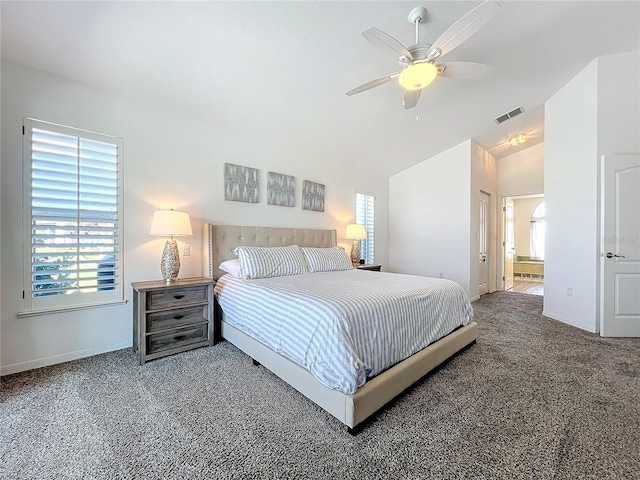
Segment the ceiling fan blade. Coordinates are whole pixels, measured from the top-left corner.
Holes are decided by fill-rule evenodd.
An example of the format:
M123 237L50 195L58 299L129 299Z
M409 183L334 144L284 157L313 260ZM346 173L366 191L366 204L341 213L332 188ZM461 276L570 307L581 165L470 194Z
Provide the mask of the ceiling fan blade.
M388 52L389 48L401 56L406 56L410 62L413 60L413 56L405 46L393 37L382 31L374 27L370 27L362 32L362 35L370 42L379 48Z
M400 73L393 73L395 74L390 74L373 80L359 86L347 92L346 91L346 95L350 96L373 88L387 83L398 76Z
M446 63L441 63L437 64L439 71L439 75L444 77L460 79L476 79L485 77L491 74L493 67L489 65L470 62L448 62Z
M469 38L483 27L497 12L500 8L498 4L489 1L485 1L462 17L444 32L433 44L427 54L427 58L437 58L442 56L454 49Z
M405 109L409 109L415 107L417 104L422 90L405 90L404 96L403 103Z

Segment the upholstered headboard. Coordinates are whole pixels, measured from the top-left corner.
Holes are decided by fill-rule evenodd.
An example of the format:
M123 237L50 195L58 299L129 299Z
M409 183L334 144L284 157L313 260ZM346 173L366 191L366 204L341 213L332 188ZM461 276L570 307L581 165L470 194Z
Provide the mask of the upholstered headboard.
M337 230L282 228L203 224L203 275L217 280L223 273L218 267L222 261L237 258L233 251L238 246L244 245L249 246L279 246L296 245L310 247L331 247L337 245Z

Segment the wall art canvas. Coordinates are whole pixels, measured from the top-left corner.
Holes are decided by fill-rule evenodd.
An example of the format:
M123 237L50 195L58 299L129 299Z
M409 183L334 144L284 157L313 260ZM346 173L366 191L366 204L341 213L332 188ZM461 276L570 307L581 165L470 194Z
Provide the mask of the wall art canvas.
M267 204L272 205L295 207L295 177L268 171L267 176Z
M225 200L253 203L258 203L258 169L225 163L224 168L224 178Z
M315 211L324 212L325 192L325 185L305 180L303 181L302 198L302 209Z

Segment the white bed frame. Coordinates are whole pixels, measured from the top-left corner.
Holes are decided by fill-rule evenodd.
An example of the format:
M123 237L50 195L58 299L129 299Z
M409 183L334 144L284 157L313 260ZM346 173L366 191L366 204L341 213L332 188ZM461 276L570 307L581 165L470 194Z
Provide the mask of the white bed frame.
M353 394L345 394L322 385L311 373L226 322L222 315L218 315L219 329L222 337L233 344L253 359L267 368L347 426L350 433L355 433L357 427L366 419L436 367L458 352L476 341L478 325L474 322L460 328L368 381ZM203 271L206 276L217 279L224 273L218 267L222 261L236 257L232 250L238 245L261 246L275 246L296 245L314 247L331 247L337 244L336 230L325 230L234 226L205 224L203 228Z

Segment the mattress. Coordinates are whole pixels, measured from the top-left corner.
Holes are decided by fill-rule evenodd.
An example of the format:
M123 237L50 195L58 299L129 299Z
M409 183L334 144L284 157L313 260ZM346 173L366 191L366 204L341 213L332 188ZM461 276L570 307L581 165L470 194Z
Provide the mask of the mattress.
M224 320L307 370L324 386L351 395L370 378L398 363L459 327L470 322L473 316L473 309L465 292L459 284L449 280L353 269L344 271L310 273L292 276L247 280L225 275L219 278L215 287L215 294L224 314Z

